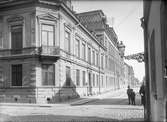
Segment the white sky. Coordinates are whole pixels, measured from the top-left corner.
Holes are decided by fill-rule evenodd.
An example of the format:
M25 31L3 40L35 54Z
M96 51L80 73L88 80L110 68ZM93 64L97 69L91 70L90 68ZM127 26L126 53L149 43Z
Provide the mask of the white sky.
M143 31L141 27L140 17L141 19L143 16L143 5L142 1L135 1L111 0L90 0L92 1L84 0L74 0L72 2L74 9L77 13L101 9L107 17L108 23L111 27L112 25L112 23L119 40L122 40L126 47L125 51L125 55L127 55L142 52L144 51L144 42ZM138 63L138 62L134 60L133 60L126 61L128 60L124 61L133 67L135 74L135 75L140 81L142 80L145 73L144 67L144 63ZM112 18L114 18L114 21L112 22Z

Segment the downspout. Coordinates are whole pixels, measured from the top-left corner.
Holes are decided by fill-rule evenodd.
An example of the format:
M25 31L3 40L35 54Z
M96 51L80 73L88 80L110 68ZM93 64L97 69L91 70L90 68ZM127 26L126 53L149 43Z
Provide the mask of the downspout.
M145 70L145 87L146 95L145 100L146 100L144 108L144 120L146 121L150 121L150 113L151 115L150 110L151 109L150 102L150 95L149 88L150 90L149 81L149 69L148 54L148 42L147 25L144 19L144 18L145 17L141 18L141 25L144 30L144 54Z

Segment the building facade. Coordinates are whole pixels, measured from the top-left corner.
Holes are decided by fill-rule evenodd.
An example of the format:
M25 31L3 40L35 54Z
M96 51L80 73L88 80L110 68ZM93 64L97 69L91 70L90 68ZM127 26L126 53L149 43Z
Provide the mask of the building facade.
M145 48L145 59L146 74L145 78L146 92L146 100L145 113L145 117L147 120L154 121L159 121L166 122L167 120L167 113L166 90L167 86L166 71L166 61L167 57L166 52L166 42L167 36L166 38L167 22L167 4L166 2L161 0L160 1L156 1L150 0L152 1L144 1L144 16L141 20L142 22L142 26L144 30Z
M0 76L0 92L1 102L15 102L38 103L48 103L61 102L61 101L82 96L97 94L108 90L120 88L122 69L123 60L120 55L120 51L118 49L117 44L113 45L106 33L102 34L107 36L105 37L111 44L104 44L79 21L81 21L78 17L72 10L71 1L69 0L62 1L46 0L28 0L30 1L22 0L0 2ZM115 53L109 53L110 45L114 48ZM109 55L114 55L116 59L111 58L105 58ZM114 60L114 66L113 64L111 60ZM107 66L111 68L109 70Z
M124 87L130 86L131 88L136 87L137 83L136 85L136 80L134 79L136 79L134 75L134 71L132 66L131 66L126 63L124 65Z

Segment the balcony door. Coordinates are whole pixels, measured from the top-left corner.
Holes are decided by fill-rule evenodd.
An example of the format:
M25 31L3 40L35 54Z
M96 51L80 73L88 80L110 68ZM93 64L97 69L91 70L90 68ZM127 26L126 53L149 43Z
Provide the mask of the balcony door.
M11 29L11 42L12 54L17 54L21 53L23 46L23 30L21 25L15 25L17 26L12 26Z
M42 45L43 49L42 47L43 53L49 54L53 54L52 53L54 50L53 46L55 45L54 36L54 32L55 34L54 29L54 25L42 24L41 36L42 40Z

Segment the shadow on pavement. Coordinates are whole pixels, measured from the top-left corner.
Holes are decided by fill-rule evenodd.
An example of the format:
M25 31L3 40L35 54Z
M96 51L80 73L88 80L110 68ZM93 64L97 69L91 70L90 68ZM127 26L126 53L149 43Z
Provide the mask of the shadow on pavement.
M86 103L85 105L129 105L128 102L129 101L125 98L110 98L112 99L109 98L105 99L107 98L103 99L98 99L94 101ZM136 99L136 105L140 105L140 99Z
M72 116L66 115L68 116L56 115L35 115L19 116L11 116L3 114L1 114L0 117L0 121L7 122L28 122L26 121L31 122L52 122L50 121L55 122L96 122L94 121L99 122L97 121L102 122L144 122L142 118L135 118L123 120L120 120L108 118L102 118L94 116L89 117L87 116Z

